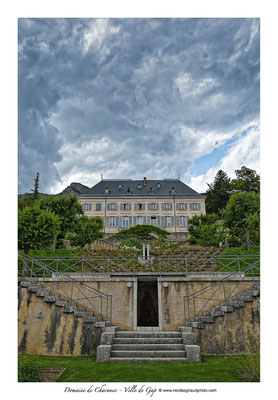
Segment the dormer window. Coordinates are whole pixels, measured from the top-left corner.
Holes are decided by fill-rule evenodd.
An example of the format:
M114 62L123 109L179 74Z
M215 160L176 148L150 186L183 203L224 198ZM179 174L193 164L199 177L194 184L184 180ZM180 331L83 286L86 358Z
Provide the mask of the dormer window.
M118 190L122 190L123 188L121 183L119 183L117 188Z
M157 183L156 186L157 189L161 188L161 184L159 183Z
M129 186L127 190L127 195L131 195L132 194L132 190Z
M110 192L110 191L106 186L105 190L105 194L109 194Z
M137 187L137 189L142 189L142 184L138 184Z
M176 192L174 187L172 187L170 191L170 194L175 194Z
M148 191L149 195L152 195L153 194L153 190L152 187L149 187Z

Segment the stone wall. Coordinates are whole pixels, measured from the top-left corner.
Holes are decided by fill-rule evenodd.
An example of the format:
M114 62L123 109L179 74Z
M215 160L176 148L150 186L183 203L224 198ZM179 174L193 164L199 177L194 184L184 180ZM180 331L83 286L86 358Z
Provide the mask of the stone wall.
M250 353L254 353L258 351L260 331L260 298L254 298L253 302L246 302L244 306L236 309L230 313L226 313L222 316L216 317L214 323L205 323L203 329L193 328L193 330L197 338L197 343L201 348L202 354L227 354Z
M62 355L66 356L71 355L96 355L96 348L100 342L101 329L96 327L91 323L84 323L82 317L78 317L71 313L64 313L61 307L57 306L53 303L48 303L44 301L42 297L37 297L35 293L28 292L26 288L20 289L18 320L18 333L19 353L23 354L54 355Z

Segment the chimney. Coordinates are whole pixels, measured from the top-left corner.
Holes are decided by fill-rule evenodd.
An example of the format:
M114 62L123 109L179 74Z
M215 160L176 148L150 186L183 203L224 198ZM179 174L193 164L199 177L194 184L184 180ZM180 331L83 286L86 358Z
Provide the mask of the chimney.
M143 178L144 185L146 185L146 177Z

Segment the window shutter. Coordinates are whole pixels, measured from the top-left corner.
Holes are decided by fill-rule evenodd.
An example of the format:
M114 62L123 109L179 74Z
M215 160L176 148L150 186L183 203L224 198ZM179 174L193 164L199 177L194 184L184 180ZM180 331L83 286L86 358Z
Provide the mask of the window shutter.
M189 209L188 208L188 204L186 202L185 204L185 210Z
M157 225L159 228L160 224L160 216L157 216Z
M161 205L161 210L165 210L165 204L163 202Z
M178 228L179 224L179 218L180 217L176 216L176 225Z
M123 227L122 220L122 216L120 216L119 219L119 228L122 228Z
M149 202L148 204L148 210L152 209L151 208L151 204Z
M132 225L132 216L130 216L129 219L129 227L133 226Z
M106 220L106 226L109 226L109 217L107 215Z
M145 210L145 204L142 205L142 210Z
M116 220L116 226L119 227L119 217L117 215Z
M123 210L123 204L121 202L120 206L120 210Z
M147 219L147 224L150 225L150 216L148 216Z
M165 217L162 216L161 218L162 222L161 220L161 226L164 227L165 227Z
M172 203L170 203L170 210L172 210Z
M177 210L181 209L179 207L179 203L176 203L176 210Z
M105 216L102 217L103 221L103 225L105 228L106 224L105 221L106 223L105 218Z
M137 209L137 204L135 202L134 207L135 212Z
M146 224L146 216L144 216L143 220L143 224Z
M193 206L191 202L190 205L190 210L193 210Z
M186 216L185 221L185 226L189 226L188 225L189 216Z
M172 216L171 219L171 226L174 226L174 216Z
M134 215L133 220L133 225L136 225L136 217Z

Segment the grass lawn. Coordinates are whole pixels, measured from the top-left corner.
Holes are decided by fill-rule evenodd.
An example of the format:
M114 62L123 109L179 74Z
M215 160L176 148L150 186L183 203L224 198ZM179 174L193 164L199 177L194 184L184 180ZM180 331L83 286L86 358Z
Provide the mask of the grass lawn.
M96 363L95 357L86 356L80 357L44 356L19 355L19 359L29 359L34 361L38 368L65 368L64 372L57 380L57 382L245 382L246 380L242 377L238 371L241 367L239 363L239 359L243 359L243 355L239 358L235 356L202 356L202 363L152 363L148 362L144 363Z

